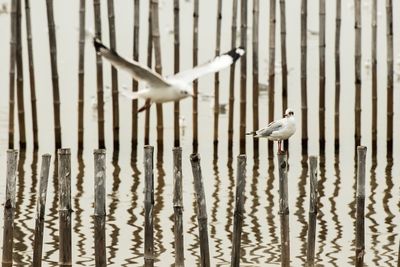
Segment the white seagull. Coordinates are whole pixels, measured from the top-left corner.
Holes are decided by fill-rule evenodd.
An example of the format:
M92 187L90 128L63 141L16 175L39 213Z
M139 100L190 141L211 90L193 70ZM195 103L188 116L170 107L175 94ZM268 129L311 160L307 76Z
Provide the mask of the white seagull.
M163 77L146 66L142 65L138 62L134 61L128 61L118 55L115 51L111 50L102 44L100 40L94 38L93 41L97 53L107 59L112 65L128 72L135 80L145 83L144 89L134 92L126 90L120 92L130 99L144 98L146 102L144 106L137 111L140 112L150 107L152 103L161 103L180 100L192 96L192 82L203 75L216 72L229 66L237 60L245 53L244 49L240 47L232 50L226 53L216 57L212 60L202 65L196 66L195 68L180 72L174 75L166 77Z
M296 132L296 127L294 113L292 109L289 108L285 110L284 118L274 121L270 123L265 127L256 131L250 132L246 135L252 135L256 138L266 138L272 141L278 141L278 151L282 153L281 144L282 140L286 140L292 136Z

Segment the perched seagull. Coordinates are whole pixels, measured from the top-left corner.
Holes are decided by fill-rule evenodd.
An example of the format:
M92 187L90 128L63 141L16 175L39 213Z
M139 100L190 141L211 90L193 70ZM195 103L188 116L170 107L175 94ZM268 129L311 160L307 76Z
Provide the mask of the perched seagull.
M263 128L256 131L250 132L246 135L252 135L256 138L266 138L272 141L278 141L278 151L282 153L281 144L282 140L285 140L291 137L295 133L296 129L294 114L292 109L289 108L285 111L284 118L271 122L268 126Z
M212 60L204 64L189 70L183 71L174 75L166 77L163 77L146 66L142 65L138 62L134 61L128 61L121 57L116 52L111 50L102 44L100 40L94 38L93 41L97 53L107 59L113 65L130 73L135 80L145 83L145 88L136 92L132 92L124 89L121 93L129 98L134 99L142 98L146 100L146 102L144 106L137 111L140 112L145 110L150 107L152 103L161 103L180 100L192 96L192 82L201 76L219 71L231 65L242 56L245 52L243 48L236 48L226 53L216 57Z

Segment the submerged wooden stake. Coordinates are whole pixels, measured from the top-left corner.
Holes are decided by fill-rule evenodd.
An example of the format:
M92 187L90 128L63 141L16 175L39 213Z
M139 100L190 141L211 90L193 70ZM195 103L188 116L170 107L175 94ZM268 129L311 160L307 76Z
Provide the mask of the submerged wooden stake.
M178 73L180 68L180 37L179 28L180 24L179 15L180 9L179 4L179 0L174 0L174 7L173 5L174 11L174 73ZM180 106L179 101L175 101L174 104L174 146L179 148L180 144L180 137L179 120Z
M325 26L326 22L325 7L325 0L320 0L319 3L320 7L319 16L319 147L321 152L325 151Z
M253 80L252 101L253 105L252 109L253 113L253 129L255 130L259 129L259 77L258 54L258 47L259 43L258 39L259 31L259 0L254 0L253 5L253 26L252 43L252 47L253 55L252 53L253 67ZM255 157L259 156L258 155L259 143L259 138L253 138L253 148Z
M301 109L302 131L302 153L305 154L308 149L308 116L307 93L307 5L307 0L302 0L301 3Z
M240 129L239 134L240 154L245 154L246 150L246 141L245 137L246 131L246 98L247 94L246 90L247 88L246 83L247 85L247 57L245 52L241 59L240 78L241 76L240 83ZM243 49L246 50L247 46L247 1L241 1L241 17L240 15L241 21L241 33L240 44Z
M173 201L174 211L174 224L175 246L175 267L184 267L184 248L183 225L183 207L182 184L182 148L176 146L173 150L173 163L174 169L173 167L174 181Z
M134 0L134 24L133 29L134 27L133 40L133 60L138 61L139 59L139 37L140 15L140 0ZM138 100L136 100L138 99L132 100L132 130L131 128L132 133L131 146L132 150L136 151L138 142L138 112L137 114L138 106ZM137 92L138 88L138 82L134 79L132 79L132 90L133 92Z
M146 145L144 148L144 157L145 179L145 195L144 199L145 219L144 247L144 259L145 267L150 267L154 266L154 236L153 221L154 199L154 186L153 161L154 147Z
M317 212L318 214L317 205L318 192L317 181L317 157L313 156L309 156L310 172L310 188L309 211L309 221L308 228L307 251L307 266L310 267L316 266L314 265L315 251L316 226Z
M393 151L393 73L394 69L393 62L393 9L392 0L386 0L386 15L387 21L386 25L387 41L387 151L388 155L391 155Z
M276 42L275 38L276 32L276 0L270 0L269 26L269 55L268 78L268 118L269 122L274 121L274 107L275 99L274 101L275 87L275 48ZM273 158L273 142L268 142L268 150L269 158Z
M287 156L286 152L278 152L279 178L279 206L281 237L281 266L289 267L290 263L290 247L289 224L289 217L288 194L288 188L287 171L288 167Z
M198 81L196 80L194 81L193 82L193 114L192 112L193 120L193 139L192 144L194 153L197 152L198 144ZM197 66L198 62L198 36L199 26L198 28L199 22L199 0L194 0L193 23L193 66Z
M95 260L96 266L101 267L105 267L107 262L106 251L105 228L106 210L106 190L105 186L106 180L106 153L105 149L96 149L94 152L94 191L95 195L94 208L94 215L95 251Z
M214 149L217 148L218 144L219 126L219 82L220 84L219 78L219 74L217 71L214 75L214 132L213 139ZM218 56L220 55L221 39L221 32L222 10L222 0L218 0L217 13L216 34L216 42L215 55Z
M376 156L377 146L377 0L373 0L371 10L372 10L371 19L371 33L372 37L371 42L372 40L371 49L371 60L372 94L372 154Z
M13 150L14 146L14 123L15 101L15 79L16 45L16 28L17 6L17 0L11 0L10 25L10 57L9 68L10 66L9 73L9 119L8 124L9 122L8 135L8 148Z
M78 75L78 150L81 151L83 150L84 136L84 67L85 45L85 22L86 4L86 0L80 0L79 19L79 52Z
M335 153L339 153L339 141L340 125L339 121L340 115L340 44L341 22L341 0L336 0L336 15L335 38L335 93L335 101L334 124L334 141Z
M360 145L361 137L361 0L354 0L354 6L355 24L354 29L355 27L355 146Z
M47 190L50 164L51 154L46 154L42 156L42 162L40 176L40 183L39 192L37 200L37 207L35 223L34 245L33 248L33 267L42 267L42 250L43 246L44 224L44 217L45 213Z
M365 232L364 227L365 219L364 215L365 201L365 184L366 156L367 148L363 146L357 146L357 184L356 201L357 205L356 210L356 252L355 259L356 267L362 267L364 262L365 246Z

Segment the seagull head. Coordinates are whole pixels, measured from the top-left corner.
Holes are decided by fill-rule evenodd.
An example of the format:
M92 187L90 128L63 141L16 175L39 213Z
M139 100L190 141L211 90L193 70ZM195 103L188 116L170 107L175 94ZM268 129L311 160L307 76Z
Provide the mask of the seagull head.
M182 89L184 90L180 90L179 93L181 99L188 97L193 97L193 94L188 90Z
M284 116L285 117L294 117L294 111L292 109L288 108L289 109L286 109Z

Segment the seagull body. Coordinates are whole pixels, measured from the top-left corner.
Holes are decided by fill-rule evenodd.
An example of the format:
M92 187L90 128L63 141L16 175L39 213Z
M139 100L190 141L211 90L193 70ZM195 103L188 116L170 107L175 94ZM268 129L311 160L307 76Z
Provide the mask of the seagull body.
M176 101L192 96L192 82L202 76L210 73L217 72L231 65L244 54L244 50L241 48L236 48L226 53L221 55L206 63L189 70L184 71L168 77L164 77L147 67L135 61L128 61L118 55L115 51L111 50L102 44L98 39L94 38L93 42L97 53L109 61L113 65L116 67L126 71L136 80L144 83L144 88L136 92L132 92L127 90L122 90L121 93L131 99L136 99L141 98L146 100L146 104L138 110L139 112L149 108L152 103L162 103Z
M294 113L291 109L287 109L285 112L284 118L274 121L268 124L268 126L253 132L247 133L248 135L252 135L256 138L266 138L272 141L278 141L278 150L281 151L281 144L282 140L286 140L290 138L294 134L296 130L296 126L295 122Z

